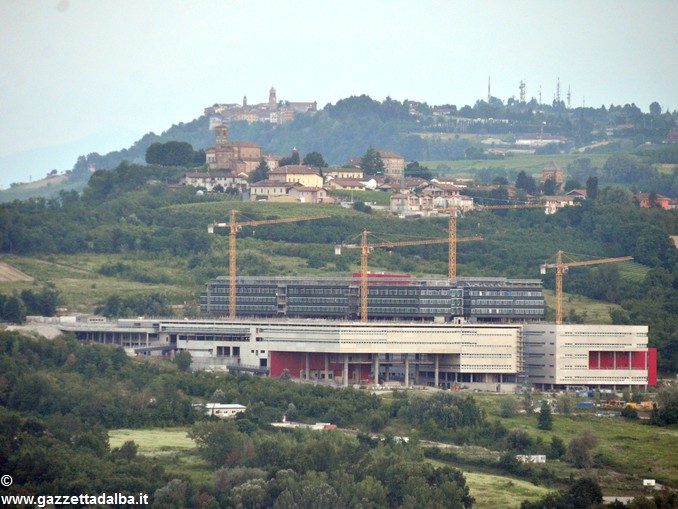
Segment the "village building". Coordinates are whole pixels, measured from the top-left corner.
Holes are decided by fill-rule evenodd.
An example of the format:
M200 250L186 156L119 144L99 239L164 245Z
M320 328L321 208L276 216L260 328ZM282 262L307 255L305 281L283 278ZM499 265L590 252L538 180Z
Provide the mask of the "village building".
M570 196L545 196L540 197L544 204L546 215L555 214L558 209L571 206L576 206L577 198Z
M356 179L342 178L334 178L327 181L325 187L330 190L354 190L359 191L366 190L366 186L364 182Z
M403 156L387 150L377 150L384 166L384 174L388 176L400 177L403 175L405 167L405 160Z
M283 124L292 121L296 115L317 112L317 101L304 101L300 102L288 101L278 101L275 87L270 87L268 103L248 104L247 97L243 97L242 103L215 104L204 109L204 114L210 118L210 128L232 121L265 122L276 124Z
M657 194L651 197L651 193L638 193L636 197L641 208L660 208L664 210L670 210L678 207L678 201L677 201L665 196Z
M352 166L350 167L332 167L324 169L323 173L326 179L355 179L359 180L364 178L363 170L358 167Z
M556 189L563 189L565 182L565 174L564 170L557 165L551 160L545 167L542 171L540 182L542 185L548 180L553 180L556 184Z
M269 180L281 182L285 182L298 183L304 186L313 187L322 187L324 182L322 178L315 169L309 166L301 165L289 165L272 169L269 174Z
M262 156L261 147L254 142L244 141L232 141L228 139L228 127L225 125L220 125L215 128L216 137L215 146L206 150L206 161L210 170L217 169L229 169L237 173L243 172L249 174L258 166L262 159L266 160L270 168L272 164L277 165L275 158L265 159Z
M209 192L221 191L222 192L227 189L235 189L241 193L248 189L247 175L243 173L237 174L233 172L221 171L216 171L212 172L186 172L180 183L185 186L192 186L198 188L203 188Z

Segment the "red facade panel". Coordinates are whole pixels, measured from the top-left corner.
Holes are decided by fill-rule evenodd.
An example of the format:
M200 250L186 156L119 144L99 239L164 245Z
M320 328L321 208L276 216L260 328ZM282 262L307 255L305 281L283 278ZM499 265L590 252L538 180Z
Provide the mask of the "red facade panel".
M646 354L645 350L640 352L632 352L631 367L633 369L638 369L642 370L646 369Z
M600 352L600 362L599 369L614 369L614 356L615 358L614 352Z
M630 352L615 352L616 360L616 369L630 369Z
M648 385L653 386L653 387L657 385L657 348L648 348Z
M270 351L270 376L278 378L287 370L291 378L299 379L303 377L306 366L306 352L282 352ZM349 379L354 381L357 372L359 380L370 380L371 370L371 364L353 364L349 363ZM311 372L316 371L320 373L324 372L325 366L325 353L309 353L309 368ZM343 364L337 363L329 362L329 370L333 375L333 377L341 377L343 374Z
M599 352L595 351L589 351L589 360L588 365L589 369L598 369L599 367Z

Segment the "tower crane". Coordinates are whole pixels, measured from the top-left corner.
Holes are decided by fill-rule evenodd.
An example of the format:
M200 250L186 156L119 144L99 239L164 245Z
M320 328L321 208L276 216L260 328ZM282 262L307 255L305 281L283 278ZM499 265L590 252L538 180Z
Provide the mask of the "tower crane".
M547 269L555 268L556 272L556 324L562 324L563 316L563 277L570 267L578 267L628 261L633 260L633 257L629 257L603 258L584 261L574 261L564 262L563 259L564 252L560 250L556 253L556 259L555 263L545 263L540 266L541 274L545 274Z
M360 245L352 244L343 244L335 247L335 254L340 255L342 248L353 249L361 249L360 292L360 319L364 322L368 320L368 259L369 255L375 248L412 246L449 243L449 239L444 238L403 241L388 241L370 244L368 242L368 236L369 232L365 229L362 233ZM455 242L461 242L483 240L482 237L470 237L456 238L456 230L455 232Z
M453 204L446 208L436 209L440 212L445 212L449 213L448 237L448 275L451 279L457 277L457 223L458 205ZM479 206L478 210L494 210L517 209L544 208L544 205L538 204L506 204L502 205Z
M229 228L229 318L235 318L236 314L236 296L237 266L237 232L244 226L252 226L287 223L293 222L322 219L329 217L325 215L308 217L294 217L271 220L255 220L238 222L236 217L237 211L233 209L230 212L230 219L229 223L212 223L208 225L208 233L214 233L215 228Z

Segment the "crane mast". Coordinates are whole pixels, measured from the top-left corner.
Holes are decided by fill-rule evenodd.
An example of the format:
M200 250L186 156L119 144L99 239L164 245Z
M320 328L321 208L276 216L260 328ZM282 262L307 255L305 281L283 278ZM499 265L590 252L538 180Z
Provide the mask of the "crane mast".
M374 250L374 248L416 246L420 245L443 244L449 242L449 238L428 239L405 241L388 241L371 244L368 243L368 236L369 232L366 229L362 232L360 245L346 245L336 246L335 253L340 254L342 247L352 249L361 249L360 294L360 317L361 321L368 321L368 293L369 289L368 276L368 261L370 252ZM455 247L457 242L461 242L483 240L482 236L457 238L455 233Z
M572 267L579 267L621 262L634 260L631 256L622 257L593 259L595 260L579 261L563 262L563 256L565 253L560 249L556 254L556 259L555 263L547 263L540 265L541 273L545 274L547 269L555 269L556 310L556 324L560 325L563 321L563 280L565 272Z
M214 233L215 228L223 228L228 227L229 231L229 318L236 318L237 292L237 232L244 226L251 226L277 224L322 219L330 216L297 217L269 220L258 220L237 222L237 211L233 208L230 212L230 219L228 223L213 223L208 225L208 233Z

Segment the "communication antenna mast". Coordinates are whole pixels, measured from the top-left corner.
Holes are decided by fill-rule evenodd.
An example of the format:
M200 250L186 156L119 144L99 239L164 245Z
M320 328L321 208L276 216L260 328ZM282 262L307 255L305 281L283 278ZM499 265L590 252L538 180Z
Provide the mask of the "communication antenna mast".
M555 99L559 104L561 100L560 87L560 80L558 76L557 80L556 95Z
M571 105L571 92L570 85L568 85L568 89L566 97L567 99L567 108L570 109Z
M539 88L539 103L541 106L542 102L542 86L540 83Z
M520 83L519 87L520 93L519 98L520 96L520 102L524 103L525 101L525 84L524 80L521 80Z
M488 104L490 103L491 99L491 80L489 75L488 78L488 85L487 96L487 100Z

